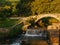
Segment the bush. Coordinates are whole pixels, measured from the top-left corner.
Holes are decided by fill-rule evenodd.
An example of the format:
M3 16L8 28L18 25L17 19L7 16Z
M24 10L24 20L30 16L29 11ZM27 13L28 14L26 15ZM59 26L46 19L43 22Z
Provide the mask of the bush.
M24 24L21 24L14 27L14 28L9 31L9 35L7 35L11 38L17 36L18 36L18 35L23 33L22 26Z
M22 24L21 24L19 25L18 25L11 29L9 29L9 31L5 33L1 32L0 33L0 39L10 38L14 38L19 35L23 33L23 30L20 28L22 28Z

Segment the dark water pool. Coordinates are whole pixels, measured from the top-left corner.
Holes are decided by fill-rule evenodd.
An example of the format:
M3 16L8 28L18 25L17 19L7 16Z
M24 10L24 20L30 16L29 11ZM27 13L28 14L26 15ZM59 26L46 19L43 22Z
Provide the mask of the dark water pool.
M22 38L21 35L16 38L12 39L11 41L7 40L7 42L6 41L5 42L3 41L4 43L2 43L0 42L0 45L21 45L21 38ZM40 40L39 41L32 41L32 44L31 45L35 45L35 44L33 44L33 43L38 43L36 45L47 45L46 41L40 41ZM51 34L53 37L59 37L59 36L57 36L57 35L60 35L58 34L59 31L57 32L57 31L52 31ZM55 34L53 35L53 34ZM42 42L40 43L40 42ZM55 35L56 35L56 36ZM5 43L5 44L4 44Z

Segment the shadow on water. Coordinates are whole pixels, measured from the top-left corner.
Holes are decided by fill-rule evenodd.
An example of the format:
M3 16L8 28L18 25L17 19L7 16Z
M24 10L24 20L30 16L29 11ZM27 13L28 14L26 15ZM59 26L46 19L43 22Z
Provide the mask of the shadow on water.
M20 43L20 39L21 35L17 36L16 36L12 38L4 38L0 39L0 45L22 45Z
M21 42L20 42L22 37L22 35L20 35L13 38L10 38L8 39L8 38L5 38L0 40L0 45L21 45ZM35 40L30 41L33 43L30 43L30 44L22 44L22 45L48 45L46 42L46 41L40 40L40 41L35 41ZM58 31L52 31L52 32L50 31L52 33L54 32L54 34L56 34L56 32L58 32ZM52 34L53 35L53 34ZM54 36L55 37L55 36Z
M20 41L22 41L20 40L21 36L18 36L19 37L11 38L11 39L3 39L3 40L0 40L0 45L37 45L38 42L38 45L43 45L43 42L46 43L46 42L43 41L43 40L42 41L39 41L39 40L37 41L36 40L31 40L31 43L27 43L27 44L25 44L23 43L23 44L21 44L21 42ZM39 43L42 43L42 44ZM42 42L43 41L43 42ZM47 45L47 44L46 44Z

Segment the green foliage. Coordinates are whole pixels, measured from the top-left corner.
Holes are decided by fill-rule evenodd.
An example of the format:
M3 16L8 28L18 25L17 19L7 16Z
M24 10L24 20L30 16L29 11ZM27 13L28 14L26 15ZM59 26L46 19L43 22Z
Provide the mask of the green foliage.
M4 9L1 11L0 12L0 18L4 18L4 19L8 17L12 16L13 12L12 14L12 5L10 9Z
M23 33L22 26L24 25L22 23L16 26L12 29L9 29L9 31L5 33L1 32L0 33L0 39L2 39L6 37L11 38L13 38ZM13 22L11 22L11 25L14 21L12 19ZM9 22L10 22L10 21L9 20ZM7 25L7 24L6 23L6 25Z
M0 31L0 38L3 38L4 37L4 33L1 33Z
M17 4L16 9L17 7L17 14L21 16L27 16L31 15L31 13L30 9L31 11L30 6L30 2L33 0L22 0Z
M11 2L4 0L0 0L0 6L5 7L3 6L7 5L11 6Z
M3 0L0 0L0 6L4 7L5 5L12 6L13 4L13 7L16 6L15 8L17 9L14 9L13 8L6 10L5 8L3 12L2 10L3 14L2 12L1 15L2 17L5 13L7 16L15 16L13 15L20 16L24 16L37 15L41 14L45 13L43 14L50 13L60 13L60 5L59 7L60 3L60 0L21 0L15 4L18 4L16 5L11 2ZM14 3L15 3L15 2L14 1ZM12 10L12 11L11 12L11 10ZM4 17L5 17L5 16L4 15Z
M9 37L13 37L23 33L22 27L23 25L21 22L21 24L16 26L12 29L10 30L8 35Z
M9 10L10 12L10 10L5 9L0 12L0 17L5 17L10 16Z
M6 1L4 0L0 0L0 6L4 6Z
M9 27L14 26L12 25L16 24L17 20L11 19L6 18L8 19L4 20L0 20L0 28L7 27L5 28Z
M59 4L60 1L58 0L21 0L17 5L16 7L18 11L18 15L19 13L22 17L22 15L27 16L32 15L36 15L44 13L60 13L60 5L59 7L60 3Z
M4 18L5 19L7 17L9 17L13 15L14 14L13 10L13 6L11 2L4 0L0 0L0 7L2 7L0 11L0 17Z

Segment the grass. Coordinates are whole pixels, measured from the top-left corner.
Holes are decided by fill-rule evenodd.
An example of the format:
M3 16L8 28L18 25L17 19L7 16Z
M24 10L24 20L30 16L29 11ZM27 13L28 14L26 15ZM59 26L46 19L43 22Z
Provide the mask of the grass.
M3 39L5 37L13 38L13 37L18 35L22 33L21 27L22 29L22 24L21 24L17 26L12 29L9 29L9 31L5 33L1 32L0 33L0 39ZM0 20L0 28L7 28L11 27L16 24L18 20L16 19L8 19L4 20ZM2 29L2 31L3 31L3 30Z
M5 28L13 26L15 24L17 24L15 23L19 20L15 19L8 19L1 21L0 19L0 28Z

